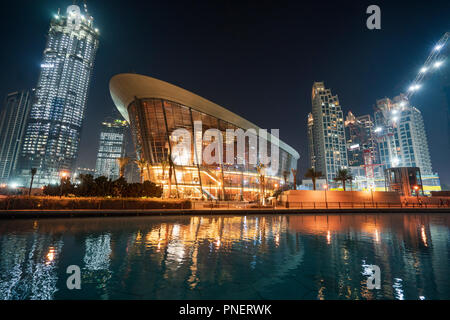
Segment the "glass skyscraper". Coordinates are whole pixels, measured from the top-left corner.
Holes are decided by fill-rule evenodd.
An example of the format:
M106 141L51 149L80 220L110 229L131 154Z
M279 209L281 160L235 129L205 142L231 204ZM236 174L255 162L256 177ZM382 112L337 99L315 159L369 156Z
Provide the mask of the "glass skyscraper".
M0 183L4 184L8 183L16 168L18 158L25 130L26 120L29 114L31 105L32 93L29 91L22 91L8 94L6 98L3 110L0 117Z
M326 89L323 82L317 82L313 84L312 99L312 112L308 116L308 136L311 167L325 176L329 183L333 181L339 169L347 168L348 166L345 131L343 113L339 101L338 96L332 94L330 89Z
M418 109L410 105L406 98L399 96L391 100L387 98L377 101L377 109L375 113L376 129L379 141L380 157L382 164L384 168L399 167L419 167L423 175L433 174L424 123L421 113Z
M113 121L106 121L102 123L102 129L100 134L100 138L98 154L96 164L95 177L104 176L114 181L118 179L120 175L120 171L118 159L125 157L125 131L128 126L127 121L118 120Z
M378 100L375 115L375 131L377 135L380 160L383 169L402 167L416 167L420 168L422 178L425 192L440 190L440 183L437 173L433 173L426 132L422 114L418 109L410 105L406 97L401 95L392 100L388 98Z
M91 75L99 40L98 30L94 28L93 19L85 9L83 14L78 5L72 5L68 7L65 15L58 13L51 21L46 48L44 52L40 75L36 89L36 97L32 106L22 149L18 175L22 177L23 183L28 183L30 168L36 168L38 172L34 183L38 186L59 182L61 171L74 172L79 146L81 130L86 106Z

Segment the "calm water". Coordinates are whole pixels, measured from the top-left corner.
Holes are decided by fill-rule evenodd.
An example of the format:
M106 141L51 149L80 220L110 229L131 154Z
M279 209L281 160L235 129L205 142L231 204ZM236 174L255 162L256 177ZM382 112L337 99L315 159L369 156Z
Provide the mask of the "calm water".
M449 216L437 214L411 215L313 215L225 217L221 216L77 219L10 221L0 221L0 299L450 299L450 249ZM78 265L82 272L82 291L69 291L66 286L66 268L71 265ZM382 286L380 290L368 290L366 285L365 266L374 264L380 266Z

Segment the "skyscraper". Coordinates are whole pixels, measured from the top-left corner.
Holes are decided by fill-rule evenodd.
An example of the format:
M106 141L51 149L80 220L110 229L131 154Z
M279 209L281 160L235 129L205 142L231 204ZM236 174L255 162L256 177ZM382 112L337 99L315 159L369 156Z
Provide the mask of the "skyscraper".
M402 95L396 97L392 100L388 98L377 101L377 107L375 113L376 132L378 136L379 146L380 160L384 168L399 167L419 167L422 175L429 175L433 174L425 127L421 112L416 108L410 105L407 99Z
M8 94L5 100L4 107L0 117L0 183L8 183L16 168L18 158L25 130L26 121L30 111L32 97L32 93L29 91L22 91Z
M308 117L308 131L310 148L310 162L312 167L317 171L321 171L330 183L334 179L338 170L344 168L348 167L345 132L343 114L337 95L333 96L330 89L326 89L323 82L315 82L312 91L312 112Z
M23 177L24 182L28 180L30 168L38 168L38 173L35 179L36 185L40 186L59 181L59 175L62 170L73 172L78 153L82 125L87 101L89 85L99 38L98 30L94 28L93 19L88 13L86 7L83 15L78 5L72 5L67 8L66 15L58 13L51 21L46 48L44 52L40 75L36 91L36 97L31 110L21 154L19 175Z
M125 131L128 126L127 121L118 120L113 121L106 121L102 123L102 129L100 134L99 149L96 164L95 176L104 176L112 180L117 180L120 175L120 168L117 159L121 158L125 156Z
M374 133L374 123L372 117L369 115L365 115L357 117L349 110L345 123L346 136L347 140L348 160L349 167L355 167L364 166L367 162L367 155L371 157L374 163L378 163L377 158L377 144Z

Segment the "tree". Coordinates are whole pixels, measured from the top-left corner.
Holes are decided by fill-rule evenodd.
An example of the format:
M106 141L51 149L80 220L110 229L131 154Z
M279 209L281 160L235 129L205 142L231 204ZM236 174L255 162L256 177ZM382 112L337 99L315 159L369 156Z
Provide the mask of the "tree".
M36 168L32 168L31 171L31 179L29 191L29 196L31 196L33 181L34 183L34 178L37 173L37 169Z
M144 181L144 171L147 166L147 161L143 158L142 157L138 160L135 160L135 162L138 167L140 171L140 175L141 183L145 182Z
M259 175L260 185L260 190L262 190L262 197L261 202L262 200L262 205L265 205L265 165L260 163L257 167L257 171Z
M334 181L342 183L344 191L346 191L346 182L350 180L350 181L354 179L353 178L349 170L347 169L339 169L334 180Z
M316 170L313 168L309 168L305 175L306 178L310 178L312 180L313 186L313 190L316 190L316 181L317 179L322 177L323 176L322 172L318 171L314 171Z
M290 173L289 171L283 171L283 172L282 176L283 175L284 183L285 189L288 183L288 180Z
M77 186L75 190L75 194L78 196L84 197L95 196L96 190L96 183L93 176L89 174L87 175L81 174L78 178L79 183Z
M294 181L294 190L297 190L297 175L298 171L299 170L293 169L291 170L293 175Z
M131 159L127 157L123 157L125 158L118 158L117 160L119 165L120 177L123 178L125 174L125 170L126 166L130 163Z

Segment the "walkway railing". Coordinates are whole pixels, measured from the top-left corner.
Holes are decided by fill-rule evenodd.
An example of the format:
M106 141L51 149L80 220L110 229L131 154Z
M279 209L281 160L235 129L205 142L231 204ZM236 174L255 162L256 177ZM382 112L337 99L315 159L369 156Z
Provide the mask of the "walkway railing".
M262 206L262 205L256 203L232 202L208 201L210 202L192 202L192 209L197 210L240 210L238 209L247 210L251 209L254 210L267 210L274 209L278 210L289 209L360 209L393 208L391 209L400 208L450 208L450 204L432 203L433 202L428 203L424 202L422 203L374 202L300 202L280 203Z

